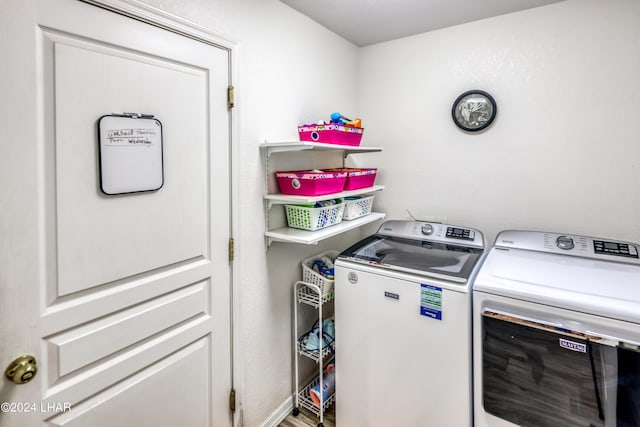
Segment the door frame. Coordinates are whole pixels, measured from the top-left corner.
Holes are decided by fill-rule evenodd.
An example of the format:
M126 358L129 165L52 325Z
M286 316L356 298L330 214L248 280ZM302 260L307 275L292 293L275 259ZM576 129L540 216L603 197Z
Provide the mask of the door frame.
M235 65L237 58L237 43L230 37L216 32L210 29L137 0L78 0L157 27L227 51L229 58L228 76L230 85L237 86L237 71ZM233 426L242 426L244 383L241 366L242 358L238 351L240 344L239 334L237 328L239 324L239 280L235 273L238 260L235 255L229 264L230 272L230 296L231 372L231 387L235 391L236 409L232 416ZM238 166L239 156L237 139L238 131L236 107L229 109L229 175L230 183L229 194L230 222L229 227L230 233L229 237L234 239L235 253L238 253L239 245L235 233L239 219L238 198L233 196L238 193Z

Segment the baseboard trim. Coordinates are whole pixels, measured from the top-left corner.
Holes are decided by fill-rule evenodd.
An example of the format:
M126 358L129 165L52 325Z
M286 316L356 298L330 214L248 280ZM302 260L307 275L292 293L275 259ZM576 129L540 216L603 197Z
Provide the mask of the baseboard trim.
M276 427L292 412L293 408L293 397L291 396L286 400L262 423L261 427Z

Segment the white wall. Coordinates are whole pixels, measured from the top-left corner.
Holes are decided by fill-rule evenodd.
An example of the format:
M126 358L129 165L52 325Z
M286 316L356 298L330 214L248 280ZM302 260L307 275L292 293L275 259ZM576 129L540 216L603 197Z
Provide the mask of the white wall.
M381 181L388 187L378 198L378 207L392 218L408 218L405 208L420 218L437 218L482 229L492 244L497 232L509 228L566 232L640 241L640 146L638 135L640 115L640 3L636 0L574 0L361 48L359 69L360 108L370 143L386 147L379 161ZM470 89L484 89L493 95L498 105L498 116L492 127L482 134L463 134L451 121L451 106L458 94Z
M340 249L354 239L354 233L316 247L276 243L266 253L264 243L263 195L264 174L258 145L266 140L293 140L297 138L296 125L327 118L335 110L355 112L357 101L357 48L344 40L276 0L143 0L149 4L206 27L236 42L237 52L235 67L238 78L235 82L238 125L239 193L233 196L239 200L239 224L235 224L238 259L235 275L239 275L240 325L236 325L241 334L239 351L244 379L235 379L243 400L244 426L258 426L292 394L292 288L294 280L299 280L301 259L331 248ZM305 159L293 156L289 164L281 163L283 167L306 168Z

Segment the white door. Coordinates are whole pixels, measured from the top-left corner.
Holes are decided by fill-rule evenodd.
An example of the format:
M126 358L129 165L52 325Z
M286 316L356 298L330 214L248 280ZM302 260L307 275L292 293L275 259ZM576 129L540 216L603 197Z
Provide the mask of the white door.
M5 378L0 382L1 426L231 426L228 395L231 385L230 267L229 115L226 95L229 82L229 51L128 17L74 0L3 0L0 9L0 178L0 362L3 368L22 354L34 355L39 370L30 382L18 385ZM163 125L164 186L157 191L107 196L100 191L97 131L97 119L114 111L153 114Z

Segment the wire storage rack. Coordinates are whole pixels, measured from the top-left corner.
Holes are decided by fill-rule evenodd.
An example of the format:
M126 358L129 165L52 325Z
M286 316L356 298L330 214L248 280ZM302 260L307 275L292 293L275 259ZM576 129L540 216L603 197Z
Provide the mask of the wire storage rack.
M324 305L333 300L334 296L333 288L334 282L322 276L312 269L313 261L326 256L335 259L339 252L331 250L302 261L303 280L295 282L293 295L294 299L294 377L295 386L293 415L297 417L301 406L315 414L319 420L318 427L324 427L324 413L335 401L334 387L327 386L332 380L332 374L327 372L327 366L332 362L335 351L335 345L332 336L328 336L324 330ZM298 307L300 303L317 309L317 320L309 332L301 335L298 326ZM300 387L299 368L299 357L305 357L315 362L318 367L318 374L303 387ZM315 347L307 345L304 338L311 333L317 333L319 344ZM311 397L313 392L316 396L315 400Z

